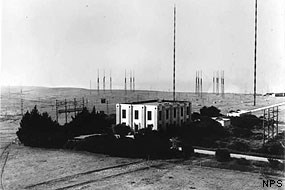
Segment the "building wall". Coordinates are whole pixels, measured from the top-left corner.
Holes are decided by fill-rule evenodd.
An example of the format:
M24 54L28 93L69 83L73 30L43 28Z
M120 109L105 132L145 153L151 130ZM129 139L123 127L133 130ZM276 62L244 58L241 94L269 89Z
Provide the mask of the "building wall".
M146 128L150 125L152 125L154 130L160 130L160 128L164 130L171 125L175 125L179 126L183 123L191 119L191 114L192 110L190 102L180 103L174 103L162 102L157 105L137 104L116 104L116 124L124 123L130 126L133 130L137 130L141 129ZM126 118L122 118L123 114L122 115L123 110L126 110ZM135 112L137 109L139 118L135 120ZM148 111L151 111L151 120L148 120ZM189 107L189 113L187 116L187 107ZM174 111L176 108L176 117L174 117ZM159 117L159 112L161 112L161 120ZM183 115L181 115L181 111L183 111ZM168 117L166 116L168 111ZM180 109L183 108L183 110Z
M135 130L135 125L139 126L138 127L138 130L144 128L144 116L145 118L144 113L144 106L142 105L133 105L133 118L134 116L133 122L134 128ZM135 110L137 110L139 112L138 115L138 119L135 119Z
M155 105L147 105L145 106L146 110L146 117L145 119L146 123L146 127L150 126L148 125L153 125L153 129L152 127L153 130L157 130L157 106ZM148 120L148 111L152 112L151 113L151 120Z
M160 111L162 115L161 118L161 120L159 120L159 116L158 119L158 129L160 128L163 130L165 130L168 126L173 125L181 126L183 123L189 120L191 120L192 107L190 102L187 102L183 103L163 103L158 106L158 116ZM189 114L187 114L187 107L189 107ZM181 112L183 112L183 115L181 115ZM175 114L174 112L176 112L176 116ZM168 116L167 118L167 114L168 112ZM183 110L180 109L183 108Z

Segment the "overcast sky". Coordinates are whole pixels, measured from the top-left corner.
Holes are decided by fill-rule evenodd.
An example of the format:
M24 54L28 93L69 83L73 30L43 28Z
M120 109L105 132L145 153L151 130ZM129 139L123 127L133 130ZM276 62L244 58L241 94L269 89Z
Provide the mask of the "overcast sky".
M225 74L225 92L252 92L253 87L254 17L254 0L129 0L7 0L2 0L1 69L1 85L60 86L89 88L89 81L92 80L92 87L96 88L97 69L99 69L101 78L104 69L108 78L111 69L113 80L113 88L124 88L124 69L135 71L137 89L172 90L173 46L173 7L175 2L177 8L176 63L176 91L194 91L196 70L203 70L203 89L208 92L212 92L212 81L213 71L224 70ZM285 29L285 5L284 0L259 0L258 7L257 91L261 93L268 91L285 91Z

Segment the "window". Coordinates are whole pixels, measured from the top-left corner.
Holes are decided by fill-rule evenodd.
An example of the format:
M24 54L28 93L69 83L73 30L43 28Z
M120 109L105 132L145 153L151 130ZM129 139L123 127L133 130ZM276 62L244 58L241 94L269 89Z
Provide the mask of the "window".
M125 119L126 117L126 110L124 108L122 111L122 118Z
M176 118L176 108L174 108L174 112L173 117Z
M159 120L162 120L162 111L159 111Z
M169 110L166 110L166 119L170 118L169 117Z
M183 107L181 107L181 116L183 116Z
M151 111L147 111L147 116L148 120L152 120L152 112Z
M135 110L135 119L139 119L139 111L137 110Z

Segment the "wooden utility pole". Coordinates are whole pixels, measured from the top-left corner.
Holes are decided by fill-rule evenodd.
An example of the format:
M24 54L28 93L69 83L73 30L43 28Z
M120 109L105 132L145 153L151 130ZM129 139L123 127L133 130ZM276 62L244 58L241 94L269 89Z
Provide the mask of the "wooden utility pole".
M133 84L133 90L135 93L135 72L133 70L133 82L132 80Z
M254 48L254 106L256 106L256 68L257 52L257 7L258 9L257 4L257 0L255 0L255 39L254 43L255 41Z
M105 94L105 70L104 70L103 83L103 91Z
M112 82L111 69L110 72L110 90L112 93Z
M99 95L99 86L100 82L99 75L99 68L97 71L97 91Z
M215 87L216 89L215 82L215 72L213 72L213 95L215 92Z
M66 98L64 103L65 105L65 123L67 123L67 103Z
M174 42L173 46L174 44L173 49L173 101L175 101L175 41L176 39L175 40L176 35L175 37L176 33L176 7L174 4Z
M125 96L127 93L127 83L126 70L125 71L125 82L124 80L125 84L124 88L125 90Z
M130 71L130 93L132 90L132 71Z
M91 94L91 79L90 81L90 96Z
M56 120L58 123L58 100L56 100Z
M74 98L74 112L75 112L74 116L78 115L77 114L77 105L76 98Z

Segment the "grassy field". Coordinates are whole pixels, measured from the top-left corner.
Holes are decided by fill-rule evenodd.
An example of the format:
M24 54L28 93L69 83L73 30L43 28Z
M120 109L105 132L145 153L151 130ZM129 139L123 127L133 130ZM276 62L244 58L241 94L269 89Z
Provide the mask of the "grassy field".
M110 114L115 112L115 103L137 101L153 99L172 99L172 92L167 92L147 91L125 92L120 90L106 91L100 91L99 94L96 90L90 91L85 89L67 88L57 88L23 87L21 95L21 89L16 87L1 88L0 133L1 167L6 164L2 174L3 187L6 189L262 189L262 179L267 178L261 173L252 173L204 167L198 166L201 162L201 158L194 158L190 160L175 162L162 160L148 161L137 159L128 159L111 157L83 152L75 152L63 150L51 150L25 147L21 145L13 144L2 154L5 147L15 139L21 116L21 98L23 101L23 108L24 112L32 109L36 104L40 112L47 111L55 120L55 100L62 101L67 98L68 106L73 106L74 97L78 100L78 105L82 104L82 97L90 110L94 105L97 110L108 112ZM212 94L204 94L202 99L193 93L177 92L177 100L187 100L192 102L193 110L198 111L203 106L217 106L224 114L231 110L242 109L250 109L254 108L252 95L236 94L225 94L224 98L218 95ZM285 98L263 97L258 95L257 100L257 107L259 107L285 101ZM285 112L283 107L280 113L280 120L284 122ZM99 103L101 98L106 98L108 101L108 105ZM63 113L59 118L61 125L65 122ZM70 120L73 114L68 114L68 120ZM64 109L62 105L59 109Z

